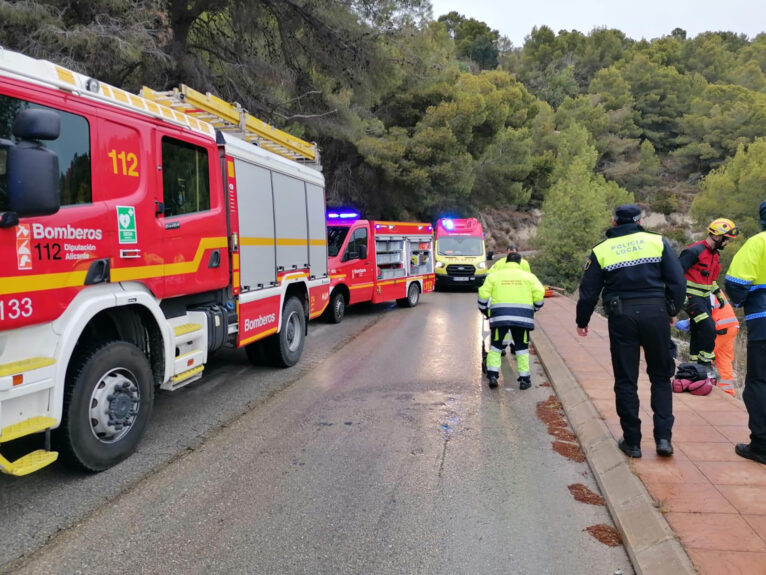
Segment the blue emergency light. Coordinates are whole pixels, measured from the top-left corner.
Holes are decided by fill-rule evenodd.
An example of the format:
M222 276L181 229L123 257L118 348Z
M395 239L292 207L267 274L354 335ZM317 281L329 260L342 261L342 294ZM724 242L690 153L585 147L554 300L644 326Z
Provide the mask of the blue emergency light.
M450 219L444 218L446 219L442 219L442 226L447 230L452 231L454 228L454 223L452 219Z
M358 212L347 211L342 211L338 212L327 212L327 219L358 219L360 215Z

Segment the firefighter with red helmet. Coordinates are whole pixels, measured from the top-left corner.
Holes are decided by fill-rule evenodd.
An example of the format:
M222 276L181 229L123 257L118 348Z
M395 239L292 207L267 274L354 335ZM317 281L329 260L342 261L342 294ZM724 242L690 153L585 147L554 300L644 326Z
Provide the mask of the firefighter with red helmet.
M686 293L687 297L686 310L690 318L690 361L705 365L712 376L712 363L715 357L714 351L716 336L716 329L709 295L714 295L722 306L726 305L722 292L716 281L720 271L719 252L724 249L729 240L738 236L739 231L732 219L718 218L710 223L707 229L708 234L706 238L688 246L682 251L679 258L687 281Z

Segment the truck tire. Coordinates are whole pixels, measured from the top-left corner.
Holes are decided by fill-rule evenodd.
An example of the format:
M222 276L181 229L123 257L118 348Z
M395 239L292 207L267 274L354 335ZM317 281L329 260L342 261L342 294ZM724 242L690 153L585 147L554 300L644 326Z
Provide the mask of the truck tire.
M303 303L296 297L290 297L286 302L282 311L282 321L280 331L267 339L267 352L271 363L278 367L291 367L299 361L305 343L306 321Z
M419 301L420 291L419 285L417 282L413 281L409 286L407 293L407 297L403 298L397 299L397 303L400 307L411 308L415 307Z
M341 322L345 314L346 302L344 294L339 290L335 290L332 295L325 314L325 319L328 323L337 324Z
M117 341L107 343L81 355L68 373L64 397L62 421L56 433L58 447L63 461L68 465L91 472L102 471L119 463L134 452L145 430L151 414L154 392L154 380L149 361L139 348L130 343Z

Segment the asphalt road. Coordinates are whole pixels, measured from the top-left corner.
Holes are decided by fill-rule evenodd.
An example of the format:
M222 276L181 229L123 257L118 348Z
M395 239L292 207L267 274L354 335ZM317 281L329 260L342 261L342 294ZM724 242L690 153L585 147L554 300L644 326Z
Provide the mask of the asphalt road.
M623 547L605 547L584 530L589 526L611 522L605 507L576 502L566 487L579 482L597 490L587 464L568 460L551 449L552 438L536 415L536 404L551 396L538 363L533 364L533 389L521 392L507 367L499 390L488 390L480 375L480 321L473 293L437 294L425 296L414 310L375 306L356 312L339 326L314 325L301 367L286 371L251 370L241 354L222 354L205 379L175 393L160 395L148 436L135 456L109 472L88 476L68 472L60 465L22 480L0 477L2 558L6 570L21 573L237 573L272 574L325 573L608 574L632 572Z

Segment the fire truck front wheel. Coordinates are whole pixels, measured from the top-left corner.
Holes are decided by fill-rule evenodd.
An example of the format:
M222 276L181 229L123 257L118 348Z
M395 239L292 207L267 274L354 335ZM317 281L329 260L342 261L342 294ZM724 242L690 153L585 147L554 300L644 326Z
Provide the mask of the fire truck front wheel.
M346 300L344 293L340 290L335 290L332 295L327 309L325 313L325 319L330 323L337 324L341 322L345 314Z
M269 358L277 367L291 367L299 361L305 343L306 321L304 306L298 297L290 297L285 303L282 313L282 323L280 332L269 337L267 341Z
M135 345L125 342L110 342L81 355L70 368L64 399L62 422L57 432L57 443L65 463L78 468L93 472L105 470L130 456L136 448L146 428L153 405L154 380L148 359Z
M409 286L407 293L407 297L399 299L397 299L397 304L401 307L411 308L416 306L419 301L420 294L420 290L419 286L417 282L412 282Z

